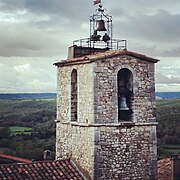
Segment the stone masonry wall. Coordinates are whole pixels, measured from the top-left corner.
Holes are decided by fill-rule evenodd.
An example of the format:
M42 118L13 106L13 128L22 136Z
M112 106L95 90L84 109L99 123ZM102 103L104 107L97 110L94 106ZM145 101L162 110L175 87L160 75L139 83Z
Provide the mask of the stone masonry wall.
M117 95L118 91L117 84L117 75L119 70L123 68L127 68L132 72L133 76L133 100L132 105L133 115L132 122L155 122L155 97L154 93L155 89L154 80L154 63L149 62L132 57L128 56L120 56L118 57L114 57L110 59L101 60L97 62L94 69L95 75L94 85L95 97L95 122L100 123L109 123L118 122L118 99Z
M56 140L56 158L65 159L69 158L75 161L82 169L85 174L89 174L92 176L93 172L94 162L94 148L93 144L94 140L94 133L93 128L89 128L83 127L78 126L79 123L83 124L87 123L88 124L93 122L94 118L94 112L93 103L94 99L93 82L93 64L84 64L86 65L71 66L67 66L58 68L58 84L57 103L57 107ZM77 99L78 105L77 109L78 113L78 117L77 122L71 122L71 73L73 69L77 69L77 92L78 90Z
M94 99L93 78L93 64L84 64L86 65L71 66L67 66L59 68L58 69L58 78L57 103L57 120L61 122L69 122L71 121L70 116L71 118L71 73L73 69L77 69L77 89L78 93L77 97L78 105L77 109L78 113L78 122L89 122L89 123L94 121L94 112L93 103Z
M94 134L99 134L99 138L100 139L96 138L95 147L95 162L97 163L95 167L95 179L102 180L106 179L129 180L152 180L156 179L157 172L156 171L157 167L156 166L156 126L136 126L127 128L118 126L116 127L98 127Z
M80 168L84 174L88 177L90 176L93 177L94 169L94 132L93 127L90 128L73 125L69 123L65 124L57 123L56 138L56 158L65 159L72 159Z
M103 125L99 127L98 126L95 132L95 179L119 179L126 180L139 179L143 180L156 179L156 165L157 161L156 146L156 124L152 125L155 121L155 96L154 73L154 63L146 61L133 57L124 55L102 60L97 62L95 68L94 66L95 78L94 82L95 100L94 107L95 123L99 123ZM118 94L117 79L119 70L124 68L126 68L132 72L133 76L133 87L132 110L133 112L131 121L129 125L122 122L118 122Z

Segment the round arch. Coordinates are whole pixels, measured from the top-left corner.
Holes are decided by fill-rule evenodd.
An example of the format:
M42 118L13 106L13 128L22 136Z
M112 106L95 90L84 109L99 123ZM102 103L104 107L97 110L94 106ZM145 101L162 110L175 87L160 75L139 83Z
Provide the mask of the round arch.
M71 121L77 121L77 113L78 99L77 94L78 96L77 91L78 93L77 88L78 88L77 85L77 70L75 69L73 69L71 73Z
M118 98L118 117L119 121L127 121L131 120L132 108L133 90L133 73L127 68L122 68L118 71L117 76L117 90L118 90L117 94Z

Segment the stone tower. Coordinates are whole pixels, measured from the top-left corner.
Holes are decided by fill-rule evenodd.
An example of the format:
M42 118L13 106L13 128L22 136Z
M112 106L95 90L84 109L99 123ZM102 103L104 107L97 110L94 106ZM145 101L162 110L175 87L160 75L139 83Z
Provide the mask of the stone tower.
M99 53L97 48L93 47L94 52L90 54L91 47L73 46L69 49L68 59L55 63L57 67L58 84L57 97L56 143L56 158L73 160L79 167L87 178L98 180L118 179L127 180L138 179L145 180L156 179L157 172L157 155L156 151L157 147L156 133L155 100L154 65L158 60L150 57L123 49L112 50L111 48L101 49Z

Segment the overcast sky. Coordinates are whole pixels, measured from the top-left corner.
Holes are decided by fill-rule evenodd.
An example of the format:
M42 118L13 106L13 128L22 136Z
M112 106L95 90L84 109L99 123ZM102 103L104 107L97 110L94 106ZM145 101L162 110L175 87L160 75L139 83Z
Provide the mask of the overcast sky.
M77 39L84 38L89 36L89 16L93 14L98 6L93 6L93 0L0 0L0 93L7 92L56 92L56 67L53 66L53 63L67 57L67 48L72 45L72 41ZM113 16L114 34L114 38L123 39L128 39L128 50L133 51L157 58L161 60L156 66L156 91L180 91L180 0L137 0L102 0L104 6L107 10L107 13Z

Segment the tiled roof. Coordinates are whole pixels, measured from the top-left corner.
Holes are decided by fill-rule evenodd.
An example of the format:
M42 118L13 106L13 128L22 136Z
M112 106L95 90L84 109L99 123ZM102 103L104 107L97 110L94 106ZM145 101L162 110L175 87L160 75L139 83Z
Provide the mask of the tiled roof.
M55 161L47 161L31 163L26 164L22 164L0 165L0 179L5 180L56 180L81 180L85 179L81 174L80 172L71 160L59 160Z
M171 158L168 158L160 160L158 162L158 180L172 180L172 177L173 167Z
M16 163L14 162L21 163L30 163L31 161L27 159L16 157L3 154L0 154L0 162L3 161L3 162L6 161L10 163L14 163L12 162Z
M75 64L88 63L100 60L109 58L120 55L127 55L131 56L144 60L149 61L155 63L157 63L159 60L145 55L130 51L126 50L108 50L110 51L100 52L96 53L92 55L88 55L80 57L64 60L60 61L61 62L54 63L54 65L59 66L70 65Z

